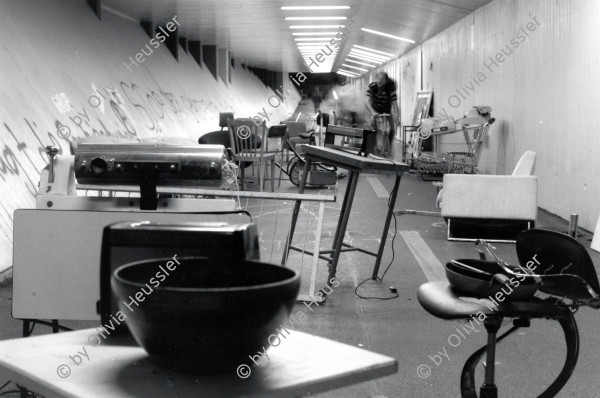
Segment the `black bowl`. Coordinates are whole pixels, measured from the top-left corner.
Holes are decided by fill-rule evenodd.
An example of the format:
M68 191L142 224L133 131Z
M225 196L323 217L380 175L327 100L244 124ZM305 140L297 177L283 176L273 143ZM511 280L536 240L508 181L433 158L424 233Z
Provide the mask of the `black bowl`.
M118 301L119 309L126 317L125 321L136 341L156 360L167 366L185 370L200 371L235 371L237 365L248 362L248 357L268 347L267 338L277 330L287 319L294 305L300 284L300 277L296 272L284 267L258 262L239 260L224 260L193 257L177 258L178 264L171 259L157 259L140 261L121 266L114 271L111 281L112 292Z

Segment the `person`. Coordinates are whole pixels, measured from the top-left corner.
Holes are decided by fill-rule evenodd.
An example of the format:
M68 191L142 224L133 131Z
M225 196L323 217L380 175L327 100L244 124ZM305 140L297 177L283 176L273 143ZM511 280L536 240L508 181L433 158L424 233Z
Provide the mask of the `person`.
M320 105L323 99L322 93L319 86L315 86L313 90L312 97L314 105L315 113L317 113L320 107Z
M386 72L378 72L375 77L375 81L369 84L366 94L366 104L367 108L371 114L372 120L372 129L378 130L377 141L378 154L388 158L391 154L391 146L395 133L395 127L399 119L399 110L397 102L396 83L388 76ZM382 114L390 114L393 116L388 121L390 125L384 126L375 126L375 116ZM382 135L388 135L388 142L381 142L383 138ZM387 131L380 132L381 128Z

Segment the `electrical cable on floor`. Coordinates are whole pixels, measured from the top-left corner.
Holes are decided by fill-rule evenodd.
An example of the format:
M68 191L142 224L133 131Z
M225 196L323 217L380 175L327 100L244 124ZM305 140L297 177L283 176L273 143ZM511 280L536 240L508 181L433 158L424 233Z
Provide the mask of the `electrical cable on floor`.
M8 390L10 391L2 392L1 391L0 396L4 396L10 394L19 394L22 392L19 390Z
M15 386L19 389L17 390L11 390L0 392L0 396L4 396L10 394L21 394L18 396L22 397L24 393L27 397L31 397L36 398L39 396L23 387L18 384L15 383ZM9 381L3 385L0 389L1 390L5 388L7 386L13 382Z
M394 232L391 244L392 257L388 265L380 278L379 276L375 277L370 277L364 280L357 285L355 289L355 295L360 298L364 299L377 300L387 300L394 299L399 297L399 293L395 292L393 296L386 297L368 296L363 296L360 294L358 292L359 287L365 283L370 280L376 280L383 284L383 279L391 266L394 260L395 256L394 244L397 234L397 220L396 216L393 212L392 204L391 201L393 192L390 192L388 199L388 210L392 210L392 214L394 221ZM380 160L386 160L390 161L393 165L397 166L396 162L390 159L376 157L370 154L368 156L373 159Z

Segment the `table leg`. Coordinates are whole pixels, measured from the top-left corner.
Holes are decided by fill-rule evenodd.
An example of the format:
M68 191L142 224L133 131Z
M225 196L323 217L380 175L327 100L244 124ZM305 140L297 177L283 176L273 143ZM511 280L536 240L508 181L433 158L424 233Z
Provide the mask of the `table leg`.
M274 192L274 182L275 164L275 160L274 158L271 162L271 192Z
M329 269L329 275L327 285L331 286L330 280L335 277L336 273L337 265L341 251L346 228L349 218L353 200L356 189L359 176L359 172L351 171L349 176L348 187L344 198L343 211L340 215L340 222L339 220L335 236L336 237L333 248L334 252Z
M342 203L340 212L340 216L338 220L338 224L337 224L335 233L333 241L332 250L335 250L337 240L339 231L340 231L340 227L342 220L342 216L345 212L346 207L351 186L350 182L348 182L347 186ZM350 180L353 172L350 172L349 180ZM333 255L330 256L333 258Z
M286 265L290 248L293 238L295 228L302 200L296 200L292 216L292 219L290 228L283 253L281 265ZM306 157L302 176L299 187L298 193L302 194L304 191L307 179L308 173L310 169L312 161Z
M401 179L401 175L397 175L394 186L392 191L387 214L385 223L375 265L373 271L372 277L373 279L377 278L382 257L385 246L386 241L390 223L393 212L395 205Z
M28 320L23 320L22 323L22 337L29 337L30 333L29 331L31 322Z

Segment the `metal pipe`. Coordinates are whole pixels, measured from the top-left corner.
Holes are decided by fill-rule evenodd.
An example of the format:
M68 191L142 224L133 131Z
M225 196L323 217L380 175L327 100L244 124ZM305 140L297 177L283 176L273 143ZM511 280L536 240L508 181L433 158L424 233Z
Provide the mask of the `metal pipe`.
M568 232L571 237L576 238L578 235L578 214L571 214L570 217L569 224L569 228Z

